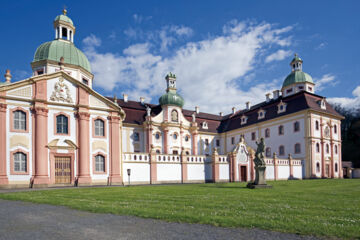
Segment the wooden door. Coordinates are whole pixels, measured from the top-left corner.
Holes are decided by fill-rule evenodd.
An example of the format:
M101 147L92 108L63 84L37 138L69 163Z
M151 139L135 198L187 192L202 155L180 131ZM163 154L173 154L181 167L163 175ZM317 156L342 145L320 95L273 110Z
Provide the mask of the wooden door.
M241 166L240 169L241 177L240 175L240 180L244 182L248 181L247 180L247 171L246 166Z
M71 182L71 158L69 157L55 157L55 183L58 184L70 184Z

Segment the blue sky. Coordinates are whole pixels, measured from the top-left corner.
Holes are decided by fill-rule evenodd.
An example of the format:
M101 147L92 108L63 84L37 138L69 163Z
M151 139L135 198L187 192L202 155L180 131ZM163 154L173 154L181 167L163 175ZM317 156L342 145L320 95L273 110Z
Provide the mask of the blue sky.
M249 100L254 104L264 100L266 92L281 88L282 81L290 71L289 62L296 51L304 61L303 70L311 75L317 84L316 93L350 108L360 103L360 77L359 51L360 25L360 1L227 1L51 1L2 1L2 12L0 16L0 25L2 30L0 72L11 69L15 81L31 76L30 64L36 49L41 43L54 40L53 19L61 13L63 6L67 5L68 15L76 25L75 45L86 53L91 63L95 79L95 90L105 95L121 97L122 93L128 93L130 99L138 100L139 96L145 96L148 102L156 103L165 89L165 73L172 70L177 75L179 92L185 99L187 109L199 105L201 111L217 113L222 110L225 114L231 111L231 107L244 108L245 102Z

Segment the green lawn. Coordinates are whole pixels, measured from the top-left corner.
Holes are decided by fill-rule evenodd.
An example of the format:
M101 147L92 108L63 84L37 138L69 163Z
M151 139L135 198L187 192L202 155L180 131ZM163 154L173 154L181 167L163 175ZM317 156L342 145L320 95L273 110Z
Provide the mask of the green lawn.
M177 222L200 223L228 227L254 227L278 231L323 236L332 236L346 238L360 238L360 180L351 179L343 180L330 180L276 181L278 182L268 182L273 185L273 189L258 189L252 190L245 188L245 183L203 184L148 186L87 188L75 188L0 194L0 199L29 201L33 202L67 206L76 209L93 212L118 214L160 219Z

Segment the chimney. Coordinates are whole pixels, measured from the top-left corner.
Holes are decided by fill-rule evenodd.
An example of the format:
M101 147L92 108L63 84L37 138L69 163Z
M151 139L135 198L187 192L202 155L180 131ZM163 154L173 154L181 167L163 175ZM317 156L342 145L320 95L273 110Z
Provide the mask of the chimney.
M279 98L280 92L279 90L274 90L273 93L273 98L275 99Z
M223 116L223 112L219 112L219 115L222 116Z
M249 101L247 102L246 103L246 110L250 110L250 101Z
M232 109L232 114L235 114L236 110L236 108L234 106Z
M11 82L12 74L11 76L10 71L11 70L7 69L5 75L4 74L6 81L6 83L10 83Z
M123 98L124 102L128 102L128 94L123 94Z
M143 104L144 104L145 100L145 98L144 97L140 97L140 103Z
M270 95L272 94L268 93L266 95L266 102L269 102L271 100L270 97Z
M195 106L195 110L196 114L199 114L199 107L197 106Z

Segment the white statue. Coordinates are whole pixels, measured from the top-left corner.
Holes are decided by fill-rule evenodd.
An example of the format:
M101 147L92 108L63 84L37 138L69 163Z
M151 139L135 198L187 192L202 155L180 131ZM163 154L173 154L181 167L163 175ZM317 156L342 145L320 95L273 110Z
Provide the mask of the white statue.
M151 109L148 105L146 109L147 113L147 117L148 115L150 118L151 110Z
M195 122L196 118L195 111L192 115L192 122Z

